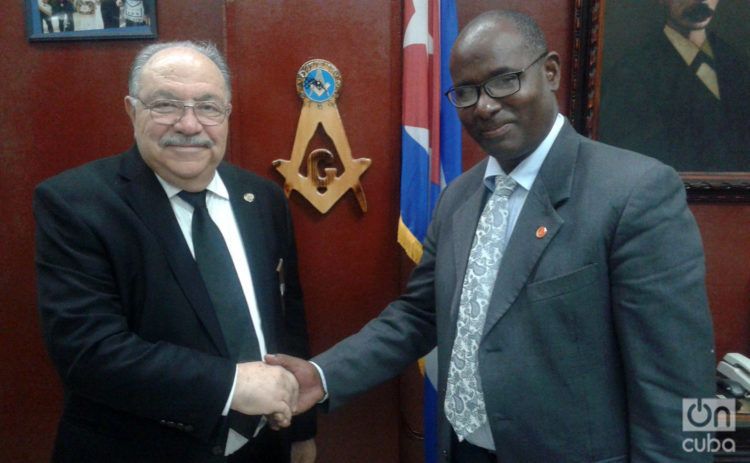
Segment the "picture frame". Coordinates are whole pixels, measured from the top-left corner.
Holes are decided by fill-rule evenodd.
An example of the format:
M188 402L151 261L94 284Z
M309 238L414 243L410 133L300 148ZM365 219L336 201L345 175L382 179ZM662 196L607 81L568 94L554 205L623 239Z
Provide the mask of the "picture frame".
M28 38L31 42L42 41L110 40L125 39L155 39L157 35L156 0L26 0L26 23Z
M599 0L575 0L574 42L571 96L571 119L580 132L594 139L640 152L660 159L680 172L691 201L750 201L750 144L735 143L731 137L741 132L750 135L750 117L742 118L734 116L750 108L750 83L741 95L732 94L731 85L722 86L721 75L717 80L726 102L742 102L740 109L725 107L711 100L698 106L700 94L692 92L676 99L662 98L676 88L684 89L679 79L688 80L690 85L695 85L693 74L667 74L668 65L677 63L673 58L654 59L655 53L674 50L666 39L658 46L648 41L660 35L666 37L664 26L668 12L659 0L630 0L626 2ZM740 0L717 0L715 12L708 22L707 35L715 58L720 58L725 48L739 51L740 56L750 57L750 30L743 26L750 18L750 5ZM749 130L738 130L733 126L722 123L713 133L708 123L689 127L690 115L704 118L697 121L713 121L712 114L731 120L744 121ZM750 82L750 60L734 60L743 64L739 82ZM625 58L641 52L648 56L642 69ZM620 92L633 100L619 107L612 95ZM615 136L619 132L631 133L636 142ZM633 82L617 80L618 73L629 76ZM681 154L694 147L697 152L681 158ZM718 59L711 62L718 71L723 71ZM653 122L656 116L670 116L663 122ZM719 131L725 127L735 128L728 135ZM684 141L685 148L669 151ZM670 76L666 83L657 82L666 75ZM723 113L709 113L719 107ZM636 119L631 122L625 120L632 116ZM699 86L694 92L706 90Z

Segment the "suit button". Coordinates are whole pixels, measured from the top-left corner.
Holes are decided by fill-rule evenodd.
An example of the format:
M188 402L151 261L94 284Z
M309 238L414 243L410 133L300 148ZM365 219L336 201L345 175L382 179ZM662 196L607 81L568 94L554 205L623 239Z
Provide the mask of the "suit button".
M166 420L163 420L163 419L158 422L162 425L166 425Z
M212 453L217 456L222 455L223 455L224 451L222 447L220 446L216 446L212 448Z

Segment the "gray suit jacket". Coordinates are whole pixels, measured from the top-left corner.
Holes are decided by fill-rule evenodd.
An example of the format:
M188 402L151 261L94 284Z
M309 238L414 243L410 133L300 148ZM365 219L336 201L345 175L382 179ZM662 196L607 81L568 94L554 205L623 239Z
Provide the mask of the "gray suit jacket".
M681 429L681 398L713 397L713 337L704 284L704 258L698 229L687 207L683 185L674 170L655 160L580 137L567 122L551 149L528 196L505 251L479 348L479 365L487 411L500 462L662 461L711 460L704 455L683 452L682 440L692 436ZM445 190L436 209L424 245L424 256L409 281L406 292L359 332L314 359L325 372L332 408L394 375L438 344L439 440L441 461L450 461L451 431L442 409L464 273L486 190L482 181L486 161L462 175ZM549 231L540 239L535 233L542 225Z

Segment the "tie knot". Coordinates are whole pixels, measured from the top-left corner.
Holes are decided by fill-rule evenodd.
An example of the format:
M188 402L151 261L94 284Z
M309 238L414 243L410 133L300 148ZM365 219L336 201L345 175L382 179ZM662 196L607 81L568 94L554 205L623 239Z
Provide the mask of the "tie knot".
M203 190L198 192L190 192L183 190L177 194L184 200L194 207L194 209L206 208L206 196L207 190Z
M711 70L715 69L714 59L709 55L702 49L701 49L690 64L690 68L693 73L697 73L703 64L706 64Z
M517 184L517 182L511 177L507 175L497 175L495 178L495 187L494 194L499 195L506 196L510 196Z

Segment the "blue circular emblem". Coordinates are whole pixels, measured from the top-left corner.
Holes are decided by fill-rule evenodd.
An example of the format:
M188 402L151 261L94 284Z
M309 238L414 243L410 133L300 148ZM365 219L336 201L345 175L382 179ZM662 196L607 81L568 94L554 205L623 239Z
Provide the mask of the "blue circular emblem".
M305 94L307 98L314 102L321 103L327 101L336 95L336 82L333 76L328 70L321 67L317 67L310 70L305 77L302 86Z

